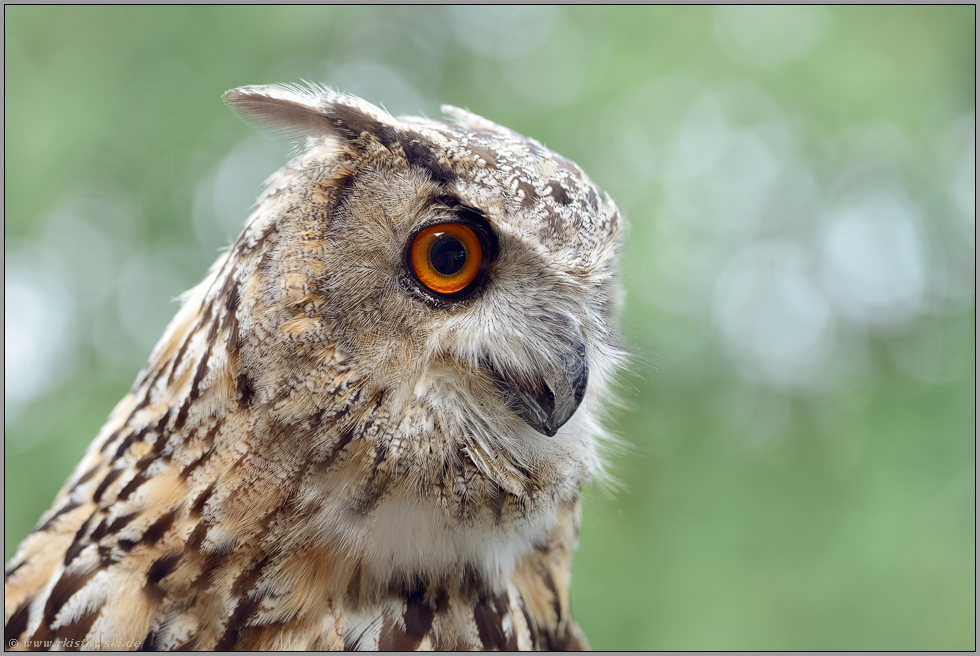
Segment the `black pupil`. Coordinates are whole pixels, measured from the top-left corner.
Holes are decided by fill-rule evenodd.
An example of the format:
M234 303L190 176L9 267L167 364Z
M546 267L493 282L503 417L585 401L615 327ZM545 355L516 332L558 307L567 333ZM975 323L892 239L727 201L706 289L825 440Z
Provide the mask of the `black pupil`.
M449 236L443 236L432 246L429 255L432 266L435 270L444 275L451 275L457 273L464 265L466 258L466 252L462 243L458 240Z

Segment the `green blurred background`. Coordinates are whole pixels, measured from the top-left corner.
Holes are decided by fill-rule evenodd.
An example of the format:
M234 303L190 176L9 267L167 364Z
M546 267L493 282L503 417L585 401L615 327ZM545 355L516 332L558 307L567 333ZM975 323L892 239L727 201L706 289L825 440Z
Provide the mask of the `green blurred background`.
M4 8L5 17L5 410L5 557L9 557L51 500L115 403L125 393L175 309L173 298L199 280L219 250L237 234L263 180L284 161L288 149L252 132L222 105L219 94L234 86L309 79L357 94L392 111L438 117L441 102L463 106L543 142L582 165L615 199L632 224L622 271L627 294L622 332L636 354L610 425L627 445L609 455L620 488L590 490L573 578L572 610L596 649L975 649L975 7L609 8Z

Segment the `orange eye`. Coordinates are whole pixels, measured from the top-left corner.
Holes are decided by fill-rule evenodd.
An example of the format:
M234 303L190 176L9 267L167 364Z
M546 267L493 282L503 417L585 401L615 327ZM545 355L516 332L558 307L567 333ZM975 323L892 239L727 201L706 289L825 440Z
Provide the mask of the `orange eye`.
M480 240L472 229L464 225L455 223L447 223L428 227L420 232L415 238L411 246L410 257L411 266L415 275L421 283L434 292L442 294L451 294L463 290L474 280L479 272L483 256Z

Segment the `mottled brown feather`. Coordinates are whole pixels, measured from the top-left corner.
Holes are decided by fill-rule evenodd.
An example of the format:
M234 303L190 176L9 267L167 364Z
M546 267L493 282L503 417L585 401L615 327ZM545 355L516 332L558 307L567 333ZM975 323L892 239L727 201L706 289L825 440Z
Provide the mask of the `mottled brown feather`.
M589 645L569 615L571 556L578 540L580 488L600 472L598 413L620 358L611 311L616 298L615 268L622 223L614 206L575 165L522 136L462 110L447 108L455 123L392 117L366 102L315 86L234 89L225 99L250 119L302 138L305 151L273 177L241 235L190 293L126 397L117 405L64 488L5 569L5 632L8 648L121 649L584 649ZM478 221L493 235L493 263L473 297L440 298L422 289L406 268L407 241L420 227L453 220ZM491 371L505 371L516 380L547 379L569 355L564 325L586 340L590 376L582 405L553 438L534 428L503 400Z

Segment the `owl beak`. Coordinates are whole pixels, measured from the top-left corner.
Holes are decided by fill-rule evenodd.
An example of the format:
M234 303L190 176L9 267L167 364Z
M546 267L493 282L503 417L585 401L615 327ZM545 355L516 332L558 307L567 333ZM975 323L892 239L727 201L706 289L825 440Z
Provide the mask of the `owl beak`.
M572 416L582 401L587 386L589 369L587 350L582 332L574 322L569 321L562 337L563 351L558 366L545 365L539 374L529 378L502 374L492 367L488 367L501 397L514 412L530 426L544 435L553 436Z

